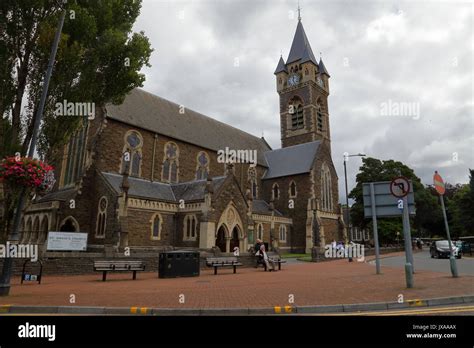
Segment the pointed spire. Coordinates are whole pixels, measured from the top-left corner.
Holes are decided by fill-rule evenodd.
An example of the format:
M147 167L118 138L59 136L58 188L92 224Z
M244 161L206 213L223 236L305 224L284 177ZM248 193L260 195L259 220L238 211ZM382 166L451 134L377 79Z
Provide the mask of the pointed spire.
M315 58L308 40L306 35L301 21L298 21L297 27L292 44L289 55L287 60L287 64L292 63L301 59L306 50L307 51L306 55L308 56L310 61L317 65L317 61Z
M310 55L308 51L308 47L306 46L304 49L304 51L301 58L301 63L310 62L312 62Z
M322 60L322 58L320 58L319 67L319 73L322 74L326 74L329 78L330 76Z
M284 61L281 55L276 69L274 73L275 74L277 74L281 72L287 72L287 69Z

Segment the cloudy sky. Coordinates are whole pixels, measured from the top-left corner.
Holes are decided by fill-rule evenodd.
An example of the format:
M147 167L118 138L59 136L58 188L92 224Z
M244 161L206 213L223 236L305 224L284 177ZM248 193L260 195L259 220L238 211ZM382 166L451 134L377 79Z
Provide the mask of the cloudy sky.
M340 200L344 200L343 152L364 153L375 158L399 160L412 167L425 184L431 183L434 170L438 170L448 183L468 182L468 168L474 168L474 93L473 59L474 5L469 2L439 1L322 1L300 0L302 22L316 57L321 53L331 77L329 104L333 158L339 176ZM297 24L297 0L240 0L176 1L144 0L141 14L133 30L144 30L154 49L151 60L152 67L143 70L146 75L145 90L207 115L258 136L263 134L273 148L280 148L279 102L273 74L281 52L286 61ZM353 187L361 159L352 157L348 163L349 188ZM403 105L412 107L400 116L395 109Z

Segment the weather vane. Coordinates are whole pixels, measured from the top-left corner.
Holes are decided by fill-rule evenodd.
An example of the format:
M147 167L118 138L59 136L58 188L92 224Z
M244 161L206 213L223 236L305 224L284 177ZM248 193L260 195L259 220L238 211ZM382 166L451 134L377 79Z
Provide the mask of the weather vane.
M301 21L301 9L299 4L299 0L298 2L298 21Z

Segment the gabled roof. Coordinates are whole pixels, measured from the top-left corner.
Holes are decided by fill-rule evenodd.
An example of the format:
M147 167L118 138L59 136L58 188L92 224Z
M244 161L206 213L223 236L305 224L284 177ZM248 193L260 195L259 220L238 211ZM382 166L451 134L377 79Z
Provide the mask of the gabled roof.
M77 189L75 188L70 188L66 189L63 189L56 191L48 193L42 197L38 199L35 203L39 203L51 201L67 201L74 197L77 193Z
M329 78L330 76L322 60L322 58L320 58L319 66L319 70L320 74L324 74L328 75Z
M282 57L281 55L276 69L274 73L275 74L277 74L281 72L288 72L284 61Z
M113 119L185 142L215 151L223 150L227 147L234 150L257 150L257 160L259 165L266 166L263 153L271 149L262 139L189 109L184 104L184 113L180 113L181 106L138 88L134 88L125 98L122 104L118 105L110 104L106 105L107 117Z
M297 28L293 40L289 55L287 60L287 64L292 63L301 59L305 52L305 48L307 51L307 55L310 61L317 65L317 61L315 58L301 22L302 21L298 21Z
M266 152L265 157L268 164L268 168L263 178L264 179L269 179L306 173L310 172L317 152L320 145L321 141L316 141L312 142L306 143Z

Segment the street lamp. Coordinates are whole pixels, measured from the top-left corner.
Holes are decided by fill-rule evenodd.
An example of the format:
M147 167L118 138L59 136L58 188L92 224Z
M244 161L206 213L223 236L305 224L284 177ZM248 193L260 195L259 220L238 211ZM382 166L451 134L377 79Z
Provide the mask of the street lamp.
M350 220L349 200L348 195L348 186L347 175L346 162L348 161L349 157L364 157L367 155L362 153L354 154L351 155L346 152L342 155L344 155L344 167L345 181L346 201L346 209L347 219L346 217L347 224L349 228L349 233L351 233Z

